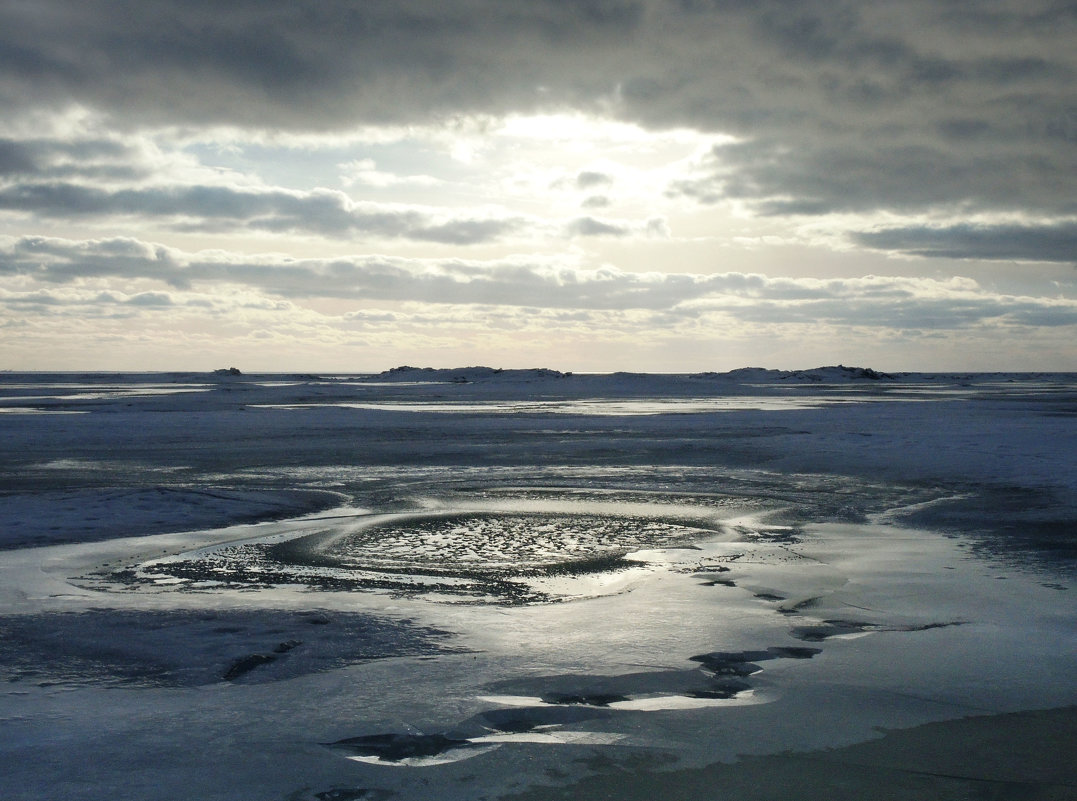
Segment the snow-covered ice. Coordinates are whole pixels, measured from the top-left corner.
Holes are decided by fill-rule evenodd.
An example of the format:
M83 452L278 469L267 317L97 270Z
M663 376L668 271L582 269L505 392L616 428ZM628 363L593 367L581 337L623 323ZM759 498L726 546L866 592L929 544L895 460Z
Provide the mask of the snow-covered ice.
M742 791L745 778L772 775L776 794L789 756L827 754L829 769L860 788L930 757L900 738L911 732L1002 732L1050 718L1054 733L1071 730L1077 687L1074 567L1077 563L1077 375L895 375L837 366L791 373L756 369L691 375L573 375L550 371L400 369L374 376L1 374L0 412L5 448L0 460L0 797L16 799L442 799L599 797L598 786L628 798L661 781L671 798L690 797L700 781L716 793ZM1074 744L1060 734L1023 757L1000 757L985 740L929 782L1010 782L1064 798L1074 780L1039 765ZM829 777L817 760L799 788L810 798Z

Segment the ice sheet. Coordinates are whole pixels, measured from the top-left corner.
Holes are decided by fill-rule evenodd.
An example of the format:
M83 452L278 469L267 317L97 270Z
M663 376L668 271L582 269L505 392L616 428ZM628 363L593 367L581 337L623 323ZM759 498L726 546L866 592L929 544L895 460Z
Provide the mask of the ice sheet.
M0 797L21 799L325 799L438 798L587 797L588 783L632 776L624 797L665 775L674 789L698 778L728 790L758 761L864 746L889 730L1075 705L1077 674L1073 577L1077 384L1070 376L877 376L836 367L820 371L687 376L569 376L545 372L423 371L371 378L64 376L82 398L52 390L49 377L8 375L10 393L37 407L82 415L5 415L0 554ZM560 412L578 403L651 405L658 413L590 415ZM131 385L206 384L201 393L81 391ZM784 408L784 399L821 394L841 401L815 408ZM702 394L713 393L712 410L672 411ZM542 400L519 415L499 410L530 398ZM417 411L342 407L414 403ZM863 752L876 772L891 752ZM441 403L467 406L468 414L441 414ZM1034 783L1067 781L1030 771ZM981 761L1001 765L982 744Z

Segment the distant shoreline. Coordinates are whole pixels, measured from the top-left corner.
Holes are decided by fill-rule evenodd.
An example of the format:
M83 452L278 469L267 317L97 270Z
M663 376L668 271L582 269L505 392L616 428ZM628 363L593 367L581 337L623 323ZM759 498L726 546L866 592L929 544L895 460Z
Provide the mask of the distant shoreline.
M921 371L882 371L871 368L837 365L793 370L751 367L720 371L566 371L547 368L496 368L484 366L450 367L395 367L384 370L276 371L241 371L237 367L208 370L122 370L98 369L76 370L32 369L0 369L0 384L9 377L28 376L39 378L54 376L72 377L81 376L89 379L128 378L195 378L222 381L241 381L265 378L317 381L352 380L425 380L451 382L455 379L475 380L542 379L638 377L709 379L716 380L815 382L831 379L851 381L896 382L915 380L971 380L996 379L1033 380L1039 378L1077 378L1077 371L1058 370L992 371L935 370Z

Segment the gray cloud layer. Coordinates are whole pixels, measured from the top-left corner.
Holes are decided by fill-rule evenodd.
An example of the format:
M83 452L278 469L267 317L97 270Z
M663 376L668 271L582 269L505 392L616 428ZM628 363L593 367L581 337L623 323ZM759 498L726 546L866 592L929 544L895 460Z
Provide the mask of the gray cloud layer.
M738 144L719 148L698 175L673 190L705 202L733 196L769 213L813 214L862 209L914 210L945 205L1066 215L1077 211L1069 183L1077 170L1077 47L1077 5L1057 0L751 0L463 0L449 4L432 0L243 0L226 4L172 0L39 0L0 7L0 103L10 110L77 103L112 113L122 124L221 123L245 126L328 129L363 122L428 120L459 113L491 113L568 105L608 110L650 126L686 125L743 137ZM26 169L34 155L0 150L0 169Z
M670 325L717 313L752 323L830 323L901 329L959 329L989 321L1010 325L1077 326L1077 301L1009 296L988 292L966 278L946 281L889 277L826 280L775 278L752 274L629 273L611 269L589 270L521 262L420 261L371 257L297 260L278 256L247 258L225 254L190 254L129 239L79 241L27 237L0 239L0 275L31 276L45 284L80 286L76 279L99 277L157 280L180 290L219 284L239 285L285 301L318 298L482 305L594 313L636 309L662 316ZM99 302L128 307L165 307L174 302L167 292L143 291L118 300L101 295ZM7 305L46 306L59 300L49 290L6 294Z
M858 244L871 248L920 256L964 259L1023 260L1077 263L1077 221L1047 225L986 225L916 226L888 228L851 234L851 238Z
M328 190L304 192L277 189L257 190L223 186L176 186L109 189L64 182L14 183L0 189L0 210L28 212L44 217L69 218L128 216L163 219L177 229L208 232L219 231L229 232L242 228L282 233L316 234L330 237L361 236L408 239L458 245L466 245L492 241L522 228L526 222L519 218L459 218L439 221L429 214L414 210L354 203L344 193Z
M0 181L33 180L75 180L131 181L145 178L150 172L144 165L140 165L136 154L127 145L112 139L80 139L72 141L37 139L20 140L11 138L0 138Z

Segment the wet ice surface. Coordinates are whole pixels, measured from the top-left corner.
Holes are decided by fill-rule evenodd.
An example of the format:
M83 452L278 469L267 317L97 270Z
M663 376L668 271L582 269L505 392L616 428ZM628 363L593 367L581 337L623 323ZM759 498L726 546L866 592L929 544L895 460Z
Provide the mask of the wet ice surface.
M4 416L12 446L4 455L0 596L0 796L5 798L408 799L498 797L561 787L644 763L677 771L750 756L844 746L896 729L979 714L1046 708L1076 703L1073 569L1075 383L1063 376L1020 381L923 378L883 386L835 372L778 386L777 375L757 387L710 377L591 381L581 389L567 376L470 374L424 381L174 378L180 385L205 384L199 393L60 393L35 380L43 409L85 414ZM539 395L553 405L587 403L605 414L571 413L526 403ZM701 386L736 398L692 408ZM842 401L805 409L795 397L838 395ZM350 403L413 403L415 410L343 407ZM433 408L442 404L473 406L463 415ZM510 412L478 401L518 404Z
M708 499L711 505L631 501L604 493L589 493L604 500L581 500L581 492L521 491L497 493L498 497L441 499L432 509L392 514L336 515L309 534L305 524L294 536L282 535L183 553L115 570L98 571L85 580L103 588L114 582L130 588L170 585L186 590L257 588L299 584L314 589L368 591L475 603L514 604L549 602L622 591L626 581L649 572L646 550L662 549L661 561L668 565L676 552L699 552L697 542L722 536L720 508L734 504L732 499Z

